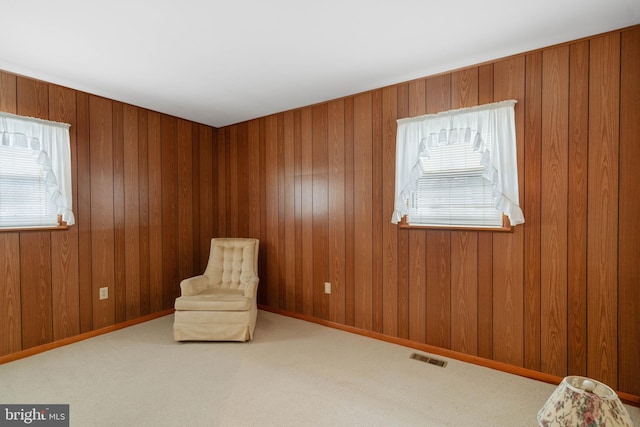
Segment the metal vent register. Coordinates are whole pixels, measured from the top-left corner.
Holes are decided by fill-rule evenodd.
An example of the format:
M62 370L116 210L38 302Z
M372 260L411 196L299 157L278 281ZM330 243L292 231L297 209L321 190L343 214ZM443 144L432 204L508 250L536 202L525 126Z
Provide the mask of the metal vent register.
M429 357L415 353L412 353L410 357L412 359L427 363L441 367L445 367L448 363L445 361Z

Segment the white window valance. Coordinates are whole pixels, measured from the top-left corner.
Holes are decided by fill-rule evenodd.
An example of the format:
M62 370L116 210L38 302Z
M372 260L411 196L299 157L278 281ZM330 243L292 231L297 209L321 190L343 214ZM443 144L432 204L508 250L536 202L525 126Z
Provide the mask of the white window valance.
M0 143L5 146L29 148L36 157L37 161L41 168L46 184L48 197L57 207L58 213L68 225L73 225L75 221L72 209L72 193L69 124L50 121L0 112Z
M473 142L474 149L482 153L483 176L492 183L497 209L509 217L511 225L524 224L524 218L519 202L515 122L515 99L485 105L442 112L397 120L395 200L392 223L398 223L408 211L408 203L416 189L416 183L423 173L420 157L428 157L430 148L461 142Z

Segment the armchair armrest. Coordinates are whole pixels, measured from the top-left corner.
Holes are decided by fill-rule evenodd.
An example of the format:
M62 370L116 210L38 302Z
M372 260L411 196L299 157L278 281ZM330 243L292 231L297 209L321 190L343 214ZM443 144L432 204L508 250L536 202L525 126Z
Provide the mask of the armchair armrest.
M201 275L196 276L182 280L180 284L181 291L181 295L186 296L196 295L201 293L207 289L209 280L207 276Z
M245 283L244 294L245 297L252 298L254 299L257 298L257 289L259 281L259 277L255 276L250 277Z

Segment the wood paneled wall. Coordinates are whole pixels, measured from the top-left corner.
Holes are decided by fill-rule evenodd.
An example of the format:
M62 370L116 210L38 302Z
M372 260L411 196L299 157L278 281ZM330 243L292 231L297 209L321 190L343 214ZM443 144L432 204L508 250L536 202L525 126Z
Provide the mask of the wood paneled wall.
M511 57L479 66L430 77L220 128L214 153L216 180L214 218L220 236L250 236L261 238L261 269L260 302L269 306L556 375L588 375L624 392L640 395L640 238L638 185L640 181L640 27L636 27ZM508 233L400 229L390 223L394 191L396 119L507 99L517 99L516 114L520 200L527 222ZM332 294L324 294L324 282L332 282Z
M208 256L209 239L213 236L213 150L215 133L213 128L85 93L0 71L0 111L70 123L73 175L73 200L76 224L65 231L46 231L0 232L0 356L171 308L175 297L179 292L179 279L201 273ZM109 287L109 299L99 300L99 287Z

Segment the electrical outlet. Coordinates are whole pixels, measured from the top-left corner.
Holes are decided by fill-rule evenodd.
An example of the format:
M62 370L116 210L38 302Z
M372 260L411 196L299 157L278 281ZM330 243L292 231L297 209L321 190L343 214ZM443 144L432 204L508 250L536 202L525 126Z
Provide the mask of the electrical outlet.
M324 285L324 293L327 294L331 294L331 283L329 282L325 282Z
M108 299L108 287L101 287L99 290L99 299L102 300Z

